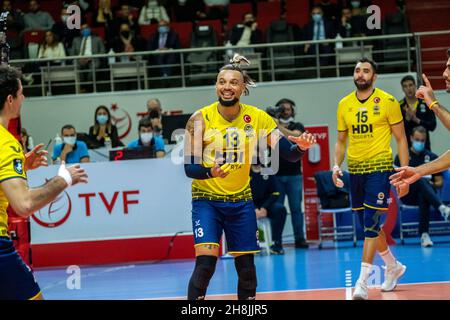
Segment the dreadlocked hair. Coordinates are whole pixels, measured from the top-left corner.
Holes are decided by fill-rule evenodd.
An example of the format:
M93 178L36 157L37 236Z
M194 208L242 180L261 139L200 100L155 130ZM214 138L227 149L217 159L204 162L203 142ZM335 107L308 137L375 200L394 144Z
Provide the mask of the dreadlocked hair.
M254 80L248 75L246 71L241 68L241 65L249 65L251 64L249 60L245 57L236 53L235 53L232 59L230 59L230 63L223 66L220 70L220 71L227 70L231 70L240 72L243 75L244 81L245 86L244 95L249 95L249 88L252 87L256 87L256 84Z

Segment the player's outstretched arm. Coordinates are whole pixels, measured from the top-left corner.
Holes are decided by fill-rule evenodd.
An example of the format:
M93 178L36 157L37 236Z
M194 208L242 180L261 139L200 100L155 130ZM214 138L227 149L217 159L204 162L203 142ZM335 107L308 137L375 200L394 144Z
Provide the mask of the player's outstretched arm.
M444 106L440 105L435 96L430 82L425 74L423 74L422 77L425 85L420 86L416 93L416 97L424 100L428 107L432 106L431 107L432 110L450 132L450 113Z
M278 143L280 155L282 157L288 161L293 162L297 162L301 158L305 151L309 149L312 145L316 143L315 137L310 133L303 132L299 137L290 136L287 138L276 128L268 137L268 145L274 148Z
M88 183L88 177L86 171L77 164L66 168L64 163L62 163L58 172L58 176L54 177L42 186L35 188L29 188L26 180L18 178L6 180L0 183L1 188L5 194L11 206L12 206L16 213L23 217L28 217L55 199L63 190L72 185L79 183Z

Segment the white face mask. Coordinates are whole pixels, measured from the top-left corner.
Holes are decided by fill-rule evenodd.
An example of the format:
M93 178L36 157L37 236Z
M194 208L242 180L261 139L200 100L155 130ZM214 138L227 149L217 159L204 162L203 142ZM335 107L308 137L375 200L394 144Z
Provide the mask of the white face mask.
M149 132L145 133L141 133L140 136L141 141L143 144L147 144L151 142L151 140L153 137L153 133Z
M76 137L63 137L63 140L65 144L74 145L75 145L76 141Z
M291 118L285 119L281 118L279 119L280 123L287 124L291 123L289 122L294 122L294 118L293 117L289 117Z

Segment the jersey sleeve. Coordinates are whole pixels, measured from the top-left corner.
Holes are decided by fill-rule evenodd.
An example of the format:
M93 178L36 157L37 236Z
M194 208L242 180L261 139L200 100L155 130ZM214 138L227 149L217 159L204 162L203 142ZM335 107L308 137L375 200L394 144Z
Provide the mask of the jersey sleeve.
M165 151L164 139L163 141L163 139L159 137L155 137L155 151Z
M18 145L6 144L0 147L1 151L0 152L0 182L10 179L14 178L18 178L27 179L26 173L24 168L24 164L25 158L22 149L18 147Z
M277 129L277 126L273 118L265 112L263 111L260 112L260 117L259 130L265 130L268 136L276 127Z
M389 97L387 100L388 107L387 110L387 115L389 124L392 125L399 123L403 121L403 117L399 102L393 97Z
M337 113L337 130L340 131L347 131L348 129L346 122L345 124L344 106L342 102L342 101L338 104Z

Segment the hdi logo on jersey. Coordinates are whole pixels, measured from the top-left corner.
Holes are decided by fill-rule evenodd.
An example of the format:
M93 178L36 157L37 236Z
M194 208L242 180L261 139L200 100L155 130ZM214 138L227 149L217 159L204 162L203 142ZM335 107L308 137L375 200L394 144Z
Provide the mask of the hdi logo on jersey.
M21 175L23 174L23 167L22 160L20 159L14 159L13 162L13 167L15 172Z

